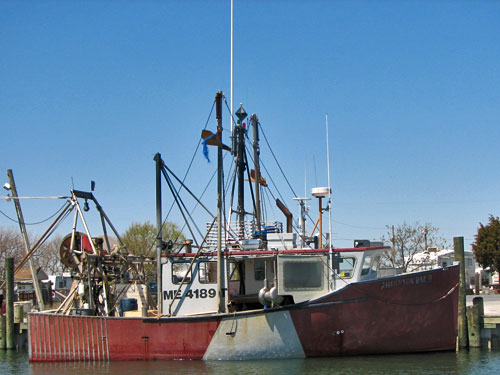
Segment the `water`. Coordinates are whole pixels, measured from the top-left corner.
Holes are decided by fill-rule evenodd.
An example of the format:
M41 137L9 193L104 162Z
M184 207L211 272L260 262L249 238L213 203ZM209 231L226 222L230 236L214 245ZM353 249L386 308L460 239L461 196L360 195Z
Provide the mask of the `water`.
M452 352L425 354L373 356L292 360L240 361L170 361L90 363L80 362L54 363L28 363L26 351L6 351L0 350L0 374L23 375L81 375L91 373L97 375L143 375L178 374L189 375L212 374L222 375L239 373L261 375L272 374L283 375L306 374L385 374L437 374L479 374L484 375L491 374L500 375L500 351L474 350L457 353Z

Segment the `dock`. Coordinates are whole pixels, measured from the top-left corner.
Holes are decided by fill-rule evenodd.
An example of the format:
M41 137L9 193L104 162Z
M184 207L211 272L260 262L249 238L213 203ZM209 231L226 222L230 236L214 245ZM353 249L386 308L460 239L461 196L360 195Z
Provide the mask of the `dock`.
M467 308L473 306L473 299L477 297L482 297L484 304L484 313L481 317L480 322L480 335L481 347L487 347L488 349L500 347L500 294L493 294L489 295L467 295Z

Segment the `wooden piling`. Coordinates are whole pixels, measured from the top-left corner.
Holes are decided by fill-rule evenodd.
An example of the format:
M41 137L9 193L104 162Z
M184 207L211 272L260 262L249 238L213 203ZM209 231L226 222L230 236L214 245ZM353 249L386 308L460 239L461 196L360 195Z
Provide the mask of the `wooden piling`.
M5 349L6 347L6 318L5 314L1 314L0 317L0 329L1 333L0 342L0 349Z
M466 286L465 273L464 250L464 237L454 237L454 243L455 261L458 261L460 265L459 297L458 306L458 344L459 349L468 348L468 332L466 306Z
M469 343L470 347L481 347L481 341L480 334L481 330L484 326L484 302L483 297L474 297L472 303L473 301L473 305L469 312L467 317L468 321L469 337Z
M19 304L15 304L14 307L14 323L22 323L24 318L24 309L23 305Z
M473 305L478 305L479 307L479 315L482 322L482 319L484 315L484 301L483 297L474 297L473 300Z
M480 320L480 305L467 306L468 339L469 341L469 347L473 348L477 348L481 347L480 334L481 327Z
M6 349L14 349L14 284L14 258L6 258L5 263L5 270L6 292Z

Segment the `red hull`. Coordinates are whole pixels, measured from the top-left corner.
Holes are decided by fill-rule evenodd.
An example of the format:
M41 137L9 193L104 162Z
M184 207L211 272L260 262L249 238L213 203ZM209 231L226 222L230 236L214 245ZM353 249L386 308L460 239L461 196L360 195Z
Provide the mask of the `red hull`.
M255 311L226 315L215 315L184 318L113 318L65 316L38 313L30 314L29 324L30 330L29 349L31 361L126 360L174 359L212 359L216 358L243 359L256 358L260 355L253 348L262 346L266 342L282 343L284 349L295 347L289 352L266 350L267 358L333 356L346 355L454 350L457 330L458 278L458 266L442 270L435 270L367 282L352 284L341 290L310 302L273 309ZM284 325L273 323L288 320L287 324L290 329L279 329ZM259 343L253 342L258 331Z
M457 329L458 283L458 266L450 269L412 274L404 277L383 279L366 283L352 284L338 293L328 296L313 304L307 309L296 309L291 312L292 318L307 357L365 354L394 353L451 350L455 349Z

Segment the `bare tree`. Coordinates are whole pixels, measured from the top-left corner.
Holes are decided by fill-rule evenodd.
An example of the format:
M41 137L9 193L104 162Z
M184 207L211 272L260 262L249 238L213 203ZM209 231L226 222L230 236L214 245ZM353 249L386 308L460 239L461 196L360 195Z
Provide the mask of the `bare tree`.
M60 235L56 235L49 240L41 244L40 248L36 250L34 259L37 266L42 268L48 275L60 273L64 270L64 267L60 261L59 256L59 248L62 241L62 237Z
M423 251L430 247L434 247L443 248L447 246L447 240L438 235L439 228L435 227L430 223L426 223L422 225L417 222L412 225L406 223L396 226L386 226L388 233L382 237L382 241L391 243L392 247L384 252L384 264L388 266L401 269L405 273L409 265L413 262L415 254Z
M25 246L20 231L9 228L0 228L0 279L4 279L4 269L5 259L9 257L13 257L15 266L19 264L26 254ZM62 270L62 266L59 260L58 252L61 241L61 236L55 236L41 244L38 249L34 252L32 256L35 262L36 268L40 267L48 274L53 274ZM34 245L37 239L33 235L29 234L29 240L30 244Z
M23 257L25 253L24 246L20 232L14 230L10 228L0 228L0 279L4 279L4 266L6 258L14 258L14 264L16 265L20 262Z

